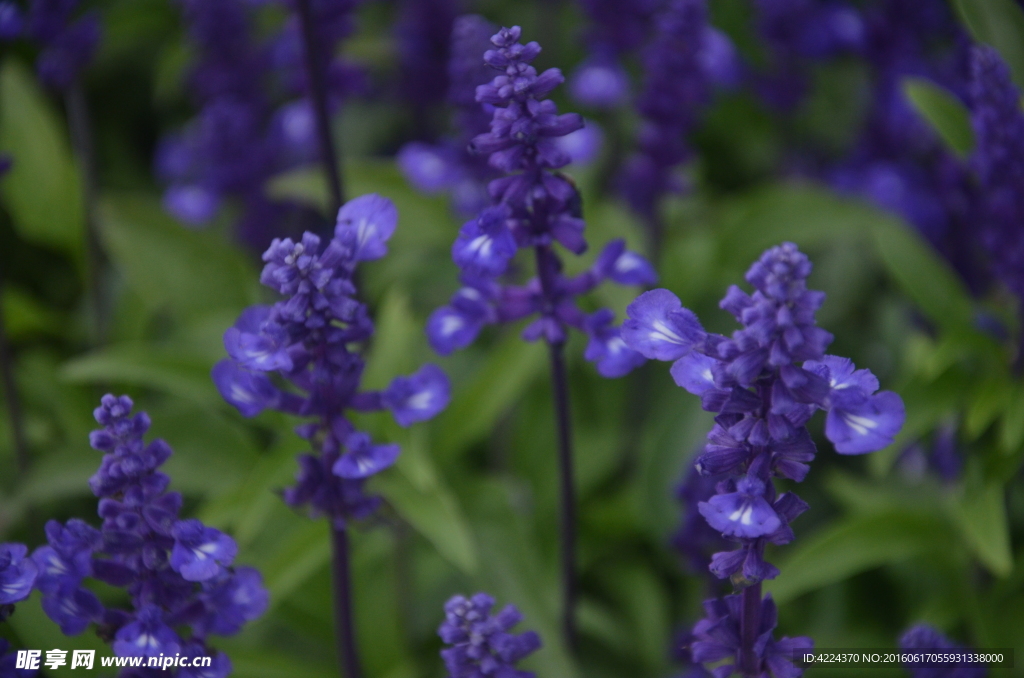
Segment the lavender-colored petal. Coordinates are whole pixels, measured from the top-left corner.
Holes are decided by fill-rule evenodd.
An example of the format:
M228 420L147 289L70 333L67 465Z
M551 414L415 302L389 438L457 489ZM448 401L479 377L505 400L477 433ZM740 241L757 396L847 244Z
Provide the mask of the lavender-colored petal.
M446 374L440 367L432 364L426 364L410 377L396 377L381 398L384 406L390 410L398 423L402 426L407 427L417 422L431 419L443 410L451 399L451 386Z
M253 417L267 408L275 407L280 399L280 392L265 375L245 370L228 358L217 363L211 372L212 379L223 398L237 409L244 417Z
M827 438L834 444L837 451L843 454L861 454L879 450L892 443L895 436L901 429L905 419L905 409L901 398L893 392L884 391L864 399L859 399L846 407L836 403L827 415L825 431Z
M674 361L687 354L705 335L696 315L684 308L678 298L667 290L659 289L643 293L627 307L628 318L623 325L622 335L628 346L648 358L666 361Z
M359 432L353 434L344 442L348 451L338 459L332 468L332 472L343 479L363 479L376 474L394 464L400 453L400 448L397 444L377 445L373 444L368 434Z
M373 260L383 257L387 252L386 244L397 226L398 216L397 209L391 201L376 194L368 194L350 200L339 210L335 232L335 238L349 245L353 250L353 260L358 261Z
M698 396L715 387L713 372L713 368L718 361L711 357L692 351L678 360L671 367L670 372L676 384L691 393Z

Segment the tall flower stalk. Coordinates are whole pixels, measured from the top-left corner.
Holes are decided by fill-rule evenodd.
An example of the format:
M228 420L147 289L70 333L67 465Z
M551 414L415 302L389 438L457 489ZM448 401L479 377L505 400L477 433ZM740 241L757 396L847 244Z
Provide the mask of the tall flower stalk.
M296 484L284 491L284 501L294 508L306 507L311 517L327 517L331 527L336 634L339 662L348 678L359 678L362 674L353 619L349 525L374 513L383 499L363 492L367 479L394 464L401 452L396 444L376 444L348 418L348 412L390 411L399 425L406 426L433 417L447 405L450 395L449 381L439 367L428 364L409 377L396 377L385 391L359 390L365 361L358 349L371 338L374 328L366 306L357 300L353 279L358 263L382 257L399 218L393 203L377 195L365 195L350 201L340 210L332 239L322 249L320 237L307 232L299 242L276 238L262 258L266 263L260 280L285 298L271 306L255 306L246 310L223 338L230 357L214 366L213 379L224 398L249 418L268 408L308 419L295 432L310 443L311 452L299 456Z
M78 635L94 623L100 636L111 643L117 657L213 656L212 665L200 673L182 667L177 674L180 678L225 678L231 671L231 662L223 652L214 654L208 643L208 635L232 635L265 612L269 599L258 570L248 567L231 567L238 549L232 538L193 519L179 519L182 495L166 491L171 479L159 469L173 453L164 440L143 441L151 421L145 413L133 413L133 402L126 396L105 395L93 414L102 427L89 435L92 448L105 453L99 469L88 483L99 500L98 511L103 521L99 530L76 518L62 524L52 519L45 525L48 544L35 550L31 557L39 571L34 586L42 592L42 608L66 635ZM131 603L129 610L105 606L83 582L90 578L125 589ZM147 669L140 674L128 670L121 675L150 675ZM189 627L189 636L179 634L183 627Z
M445 307L436 310L428 321L427 334L435 350L444 355L471 344L485 324L509 322L536 315L522 334L527 341L545 340L548 345L557 435L560 478L561 564L564 596L562 622L565 639L570 648L576 647L575 609L577 596L575 551L576 519L569 384L564 350L570 327L586 333L591 338L585 354L605 377L623 376L644 361L642 356L626 347L612 323L615 314L606 308L589 315L577 308L576 297L589 291L608 278L621 284L644 285L653 283L657 276L644 258L626 250L622 240L609 242L590 270L574 277L566 277L556 243L577 255L587 249L579 195L571 182L556 171L571 162L556 140L584 126L578 114L558 114L554 102L543 98L564 80L560 71L554 68L539 74L530 64L542 50L536 42L520 45L521 28L503 28L490 39L495 48L484 53L484 62L499 73L491 82L477 87L476 100L493 108L490 131L474 137L470 149L488 158L490 166L504 175L488 183L491 204L463 226L452 248L453 259L460 269L463 286ZM519 249L531 250L537 275L523 286L500 283Z
M648 358L674 362L670 373L677 384L701 399L703 409L716 413L715 424L695 465L700 474L718 479L715 495L697 505L709 526L739 546L734 550L713 554L709 569L718 579L731 579L737 593L705 603L706 618L696 624L690 648L694 661L701 663L731 662L715 667L714 676L721 678L737 673L748 678L757 678L766 674L796 676L801 674L790 662L793 651L813 647L810 638L773 639L778 614L771 596L762 596L762 582L780 574L763 556L767 544L785 545L795 538L789 523L809 508L794 492L777 492L774 478L802 482L817 451L805 425L818 409L827 411L825 434L840 454L864 454L890 444L906 418L902 401L895 392L877 392L880 383L868 369L857 370L851 360L824 354L833 335L816 325L815 316L825 294L805 287L812 263L790 242L766 251L745 276L756 290L752 296L732 285L720 305L743 326L730 337L705 332L697 318L667 289L645 292L630 305L623 329L624 342Z

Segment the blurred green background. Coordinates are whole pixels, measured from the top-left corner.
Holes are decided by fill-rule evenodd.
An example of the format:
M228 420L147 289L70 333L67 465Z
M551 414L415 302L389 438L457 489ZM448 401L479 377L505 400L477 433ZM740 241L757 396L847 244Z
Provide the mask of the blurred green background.
M0 414L0 537L38 546L46 519L80 517L99 523L87 481L101 459L88 445L92 409L104 392L129 393L176 452L166 469L187 500L184 512L232 534L241 546L237 562L260 567L271 594L271 610L236 637L214 642L231 656L237 677L335 676L327 526L291 512L276 493L290 482L302 444L289 418L269 413L247 422L218 396L208 371L224 354L220 336L245 306L272 297L258 285L259 258L232 241L228 216L206 231L187 230L162 211L150 167L156 139L192 113L182 82L190 51L175 7L166 0L102 0L106 39L85 83L97 140L100 198L97 214L103 326L97 333L89 292L81 177L73 160L62 103L36 84L27 46L5 46L0 64L0 149L13 155L16 167L0 183L0 268L3 310L30 455L28 472L18 472L6 407ZM583 341L575 336L569 348L579 490L582 658L575 666L558 640L557 491L552 410L544 347L521 342L516 326L487 330L478 344L447 359L433 357L422 332L425 320L458 286L449 251L460 223L444 199L420 196L402 179L391 156L411 129L408 114L385 89L349 103L337 121L349 196L376 191L397 203L401 220L387 257L363 267L363 290L377 321L365 383L377 388L429 359L440 363L453 379L453 404L434 421L404 431L380 415L359 423L378 438L403 444L399 464L372 481L387 507L353 534L358 635L368 677L426 678L444 675L436 632L448 596L484 590L518 605L546 645L524 665L543 678L651 678L673 675L672 639L700 617L700 601L715 592L704 575L691 572L668 542L683 516L673 493L712 424L696 399L673 385L665 364L650 364L622 380L604 380L582 359ZM907 402L907 425L894 446L866 457L839 458L815 428L820 454L799 492L812 506L794 525L798 540L768 555L783 574L768 586L780 605L780 634L812 636L819 647L892 647L906 626L923 620L976 647L1024 647L1024 382L1012 368L1013 348L976 328L981 311L1020 331L1014 303L999 294L979 300L913 230L888 213L809 182L776 179L793 126L763 110L745 93L721 96L701 122L692 191L665 204L667 234L657 262L662 281L714 331L731 332L733 321L716 303L763 249L790 239L815 261L810 285L829 294L818 323L837 336L832 351L872 370ZM801 116L797 135L842 147L860 114L857 65L829 65ZM620 236L642 252L645 240L637 219L607 190L600 163L572 173L583 194L591 252L568 266L582 271L606 240ZM393 4L378 2L362 7L358 33L345 47L380 83L394 77ZM473 7L495 22L522 24L526 38L573 33L583 20L574 5L492 0ZM91 633L67 640L42 612L35 594L0 632L20 647L106 650ZM955 483L897 462L903 448L918 441L928 449L937 427L955 425L965 470ZM322 209L326 197L318 171L307 169L273 180L272 191ZM716 21L740 37L750 10L745 1L711 2ZM584 56L576 40L547 46L541 65L571 66ZM622 313L637 291L605 286L591 300ZM871 676L903 675L901 669L876 670Z

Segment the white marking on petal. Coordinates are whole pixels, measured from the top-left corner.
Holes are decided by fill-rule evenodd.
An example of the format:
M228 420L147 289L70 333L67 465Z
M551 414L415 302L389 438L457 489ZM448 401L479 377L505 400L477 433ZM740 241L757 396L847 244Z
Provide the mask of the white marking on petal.
M473 239L469 244L468 248L471 252L475 252L479 257L486 258L490 256L493 245L493 240L487 235L480 235Z
M441 324L440 333L445 336L449 336L462 328L465 324L463 320L459 317L454 315L448 315L443 318Z
M878 422L870 418L858 415L848 413L844 413L843 416L847 424L859 435L866 435L869 431L878 427Z
M661 340L673 343L682 344L686 341L671 328L659 319L654 321L652 324L653 331L649 334L652 340Z
M425 410L429 408L433 399L431 391L422 391L409 398L406 402L406 406L409 408L419 410Z

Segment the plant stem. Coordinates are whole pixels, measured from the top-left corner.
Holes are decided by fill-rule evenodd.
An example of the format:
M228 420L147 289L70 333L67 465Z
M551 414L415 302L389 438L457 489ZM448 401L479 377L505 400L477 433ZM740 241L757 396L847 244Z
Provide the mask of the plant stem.
M103 307L101 273L103 262L97 231L98 175L92 129L85 92L80 81L76 80L64 93L65 108L73 151L82 181L83 206L85 222L86 281L92 307L93 337L96 344L102 343L104 331L104 311Z
M758 659L754 650L754 646L757 640L761 624L760 616L762 601L762 590L761 581L743 589L740 623L741 646L739 660L739 670L745 677L756 678L760 675Z
M353 618L353 606L348 536L346 527L340 528L332 525L331 531L332 535L334 613L336 628L336 642L340 665L344 668L345 678L361 678L362 674L356 645Z
M303 39L305 43L305 64L309 87L309 93L314 109L322 159L327 175L332 202L330 214L332 220L345 200L345 194L339 161L340 151L332 138L326 78L326 74L321 67L321 49L314 24L314 19L310 0L298 0L297 5Z
M3 300L3 285L0 279L0 377L2 381L11 429L12 438L19 475L23 477L28 467L28 448L24 428L23 416L14 375L13 364L13 358L7 336L4 319Z
M576 539L576 515L571 420L567 370L564 358L564 341L548 341L555 414L558 438L558 453L560 476L560 519L561 569L563 585L563 599L562 622L565 642L570 652L575 654L578 644L575 614L577 591L575 547ZM545 297L550 303L553 298L554 275L557 270L555 256L547 246L537 246L535 250L538 274ZM553 309L549 308L544 311L550 314Z

